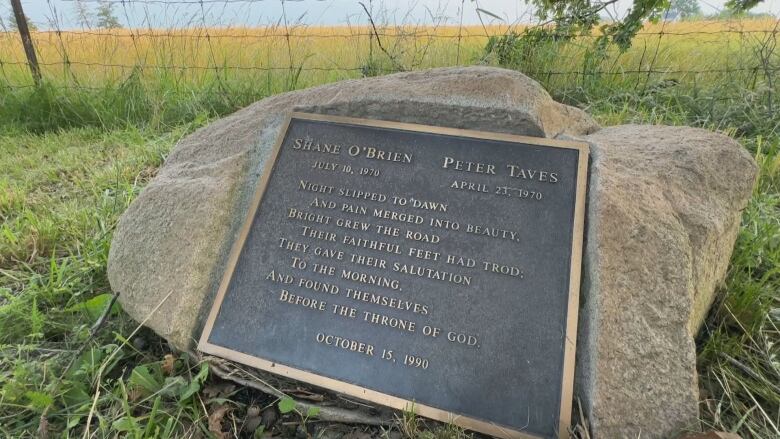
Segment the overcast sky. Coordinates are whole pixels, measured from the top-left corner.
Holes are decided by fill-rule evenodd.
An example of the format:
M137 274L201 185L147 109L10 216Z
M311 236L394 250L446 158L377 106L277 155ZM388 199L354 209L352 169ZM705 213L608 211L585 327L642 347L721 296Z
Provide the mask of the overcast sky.
M114 14L124 26L139 27L165 27L195 25L224 26L258 26L279 23L285 12L288 22L314 25L365 24L367 18L358 0L302 0L298 1L264 0L204 0L203 7L194 0L128 0L124 3L114 3ZM463 24L479 24L478 7L504 18L503 23L521 23L533 21L533 11L525 1L513 0L362 0L372 11L375 19L383 23L431 23L435 21L457 24L463 6ZM52 28L51 24L55 19L62 29L79 27L73 0L22 0L23 7L31 20L41 29ZM763 4L755 8L753 12L767 12L780 17L780 0L764 0ZM722 9L726 0L699 0L703 13L713 13ZM633 0L620 0L608 10L614 17L622 17L632 4ZM0 0L2 19L7 20L11 13L9 0ZM81 0L85 5L94 10L98 0ZM487 23L500 21L482 13L482 19Z

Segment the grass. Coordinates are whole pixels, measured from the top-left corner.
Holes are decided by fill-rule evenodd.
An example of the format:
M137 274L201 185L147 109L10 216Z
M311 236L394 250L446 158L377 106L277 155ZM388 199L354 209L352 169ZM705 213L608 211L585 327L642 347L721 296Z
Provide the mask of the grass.
M484 48L492 36L523 31L520 26L380 26L375 32L366 26L338 27L317 27L292 25L255 28L137 29L133 30L38 32L33 35L46 84L42 89L34 88L17 34L0 33L0 119L34 133L71 127L93 126L108 129L143 125L159 130L185 123L204 113L211 117L224 115L270 94L341 80L405 70L464 64L516 65L565 99L568 92L584 89L588 99L613 97L618 93L644 92L661 84L685 84L688 89L717 88L721 106L766 82L764 75L778 73L776 64L768 72L756 65L755 51L768 38L776 38L778 22L765 19L661 23L645 27L625 54L608 47L603 53L593 48L594 34L573 40L528 45L518 51L486 53Z
M457 28L382 29L387 54L381 52L365 28L291 28L292 38L255 35L280 32L280 28L210 30L214 43L209 51L195 31L182 31L183 36L147 36L128 47L128 35L36 34L47 80L41 88L31 87L13 36L0 34L0 227L0 437L36 437L41 415L46 409L49 437L251 437L260 413L273 413L286 421L275 425L274 433L294 437L303 416L293 410L281 413L287 402L265 394L231 387L210 375L208 369L171 352L166 343L116 309L110 310L105 326L93 336L90 328L111 301L105 263L116 219L151 178L177 140L212 119L279 91L404 68L470 63L502 65L524 71L543 83L555 98L587 109L605 125L633 122L699 126L724 131L738 138L761 165L759 183L743 218L727 279L698 339L702 419L706 426L740 433L746 438L767 438L780 436L780 194L780 117L777 112L775 70L780 64L777 53L763 54L776 23L770 21L671 23L645 29L628 54L596 56L583 40L529 46L517 41L488 53L484 28L465 28L462 46L456 46ZM391 431L404 437L459 438L465 433L450 426L428 429L420 419L407 414ZM182 65L212 66L209 70L154 68L148 65ZM316 434L323 425L310 421L302 433ZM254 69L224 69L228 61ZM345 67L349 70L304 70L316 67ZM351 46L332 43L351 39L362 43ZM102 68L93 62L131 66ZM500 34L508 29L492 27L486 33ZM67 52L72 66L58 64ZM443 38L419 37L421 30ZM307 38L313 34L338 35L326 38ZM717 33L729 29L743 33ZM262 70L278 65L282 70ZM635 73L642 69L660 73Z
M129 333L133 323L120 314L111 324L112 334L92 342L84 355L69 372L61 394L53 394L57 378L80 344L86 342L90 325L100 312L100 306L110 292L105 270L112 228L118 216L154 173L175 138L175 133L159 136L132 130L105 132L92 128L81 128L38 136L24 133L8 133L0 136L1 214L2 219L0 249L0 350L0 431L4 437L30 436L37 428L37 418L45 406L56 398L63 410L62 417L53 416L58 429L81 418L91 402L90 384L104 357L111 352L121 352L104 371L109 375L147 356L127 347L119 335ZM113 391L103 397L118 401Z
M58 84L92 86L122 82L132 71L139 70L146 79L181 84L202 85L235 73L241 77L264 81L268 72L280 72L278 86L290 70L306 69L299 85L307 86L361 75L368 59L390 54L399 66L409 69L458 64L481 57L489 36L524 30L522 25L500 26L380 25L377 31L365 26L331 26L281 25L259 28L187 28L115 30L94 30L36 32L33 36L44 75L57 80ZM771 19L691 21L648 24L635 39L632 48L618 59L613 69L634 70L651 62L657 68L673 67L675 71L686 64L700 68L710 66L737 67L746 42L762 37L759 32L773 29L777 24L772 18ZM24 54L17 34L0 32L0 47L6 48L0 60L3 64L0 75L13 85L30 85ZM584 36L576 44L556 53L557 63L542 67L551 71L570 71L582 65L583 47L593 39ZM385 51L377 45L377 34Z
M738 431L745 437L778 437L780 433L780 310L780 153L780 140L776 138L768 139L759 136L752 139L746 139L746 146L754 153L761 170L758 184L753 197L743 216L743 222L732 257L729 272L720 300L712 310L705 326L699 336L699 365L703 399L702 409L706 424L718 429Z

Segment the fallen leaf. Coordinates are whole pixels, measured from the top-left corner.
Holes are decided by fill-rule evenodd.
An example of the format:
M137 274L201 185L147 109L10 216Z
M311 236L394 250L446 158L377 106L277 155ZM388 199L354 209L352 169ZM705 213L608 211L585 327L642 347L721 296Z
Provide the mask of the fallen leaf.
M209 432L213 433L219 439L227 439L228 435L222 432L222 423L226 415L229 411L230 407L226 405L219 405L209 414L208 421Z
M166 354L163 359L161 367L164 374L170 376L174 374L175 365L176 357L171 354Z

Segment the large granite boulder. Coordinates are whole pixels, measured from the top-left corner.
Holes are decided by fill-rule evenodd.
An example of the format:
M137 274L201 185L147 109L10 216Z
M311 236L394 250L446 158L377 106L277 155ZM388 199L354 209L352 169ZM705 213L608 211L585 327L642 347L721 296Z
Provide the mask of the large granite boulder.
M293 109L306 112L377 119L546 137L562 134L583 135L596 131L599 126L581 110L556 103L539 84L518 72L495 68L473 67L469 68L448 68L398 74L362 80L352 80L274 96L258 102L195 132L178 143L155 178L132 204L122 217L115 233L109 258L109 278L113 289L122 293L119 300L130 315L141 322L171 292L170 296L146 324L181 350L194 346L199 322L209 309L231 245L248 207L249 199L284 121Z
M757 169L751 157L737 142L726 136L700 129L685 127L623 125L603 129L583 138L592 144L583 277L581 293L575 393L581 397L598 438L666 438L688 429L698 429L698 389L694 337L714 297L716 287L724 279L744 208L751 194Z
M602 129L583 111L554 102L539 84L516 72L496 68L472 67L438 69L342 82L267 98L191 134L176 146L157 175L122 216L114 236L109 259L109 278L125 310L182 350L192 350L210 308L232 243L246 213L252 192L285 118L292 110L546 137L580 138L589 142L592 150L575 393L584 403L595 437L668 437L685 428L696 428L698 394L693 336L713 299L716 286L724 277L742 211L750 195L757 167L739 144L723 135L699 129L656 126L622 126Z

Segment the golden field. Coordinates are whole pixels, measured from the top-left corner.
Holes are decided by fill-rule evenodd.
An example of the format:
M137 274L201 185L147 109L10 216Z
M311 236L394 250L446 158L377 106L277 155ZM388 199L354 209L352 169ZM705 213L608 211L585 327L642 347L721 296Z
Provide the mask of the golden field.
M81 86L94 87L121 82L134 70L144 78L196 86L214 79L278 82L295 78L294 85L299 87L393 70L480 63L495 64L495 60L483 52L489 36L522 31L518 26L470 26L458 27L410 26L377 28L381 49L372 28L364 26L317 27L313 26L275 27L258 28L218 28L85 30L56 32L36 32L33 37L45 77L57 84L70 83ZM677 79L698 80L702 75L717 76L735 69L741 72L754 67L744 60L751 58L755 47L777 30L778 21L770 19L672 22L646 25L627 52L610 57L591 71L619 77L643 74L647 71ZM594 38L582 38L550 52L551 60L543 57L544 67L522 66L554 87L558 76L567 81L583 69L583 57ZM4 83L17 86L31 84L23 51L17 33L0 33L0 76Z

